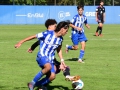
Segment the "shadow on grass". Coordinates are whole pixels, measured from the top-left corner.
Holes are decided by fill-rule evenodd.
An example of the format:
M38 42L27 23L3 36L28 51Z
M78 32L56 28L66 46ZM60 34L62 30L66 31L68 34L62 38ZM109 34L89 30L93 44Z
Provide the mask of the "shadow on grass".
M66 61L78 61L78 58L68 58L70 59L66 59ZM84 58L83 61L85 60Z
M0 90L8 87L9 86L0 86Z
M27 90L28 89L27 85L26 87L14 87L14 90L22 90L20 89L24 90L23 89Z
M75 89L71 89L67 87L61 85L57 85L53 86L48 85L47 88L49 90L57 90L55 89L60 90L73 90ZM39 90L41 88L39 87L38 87L34 90Z

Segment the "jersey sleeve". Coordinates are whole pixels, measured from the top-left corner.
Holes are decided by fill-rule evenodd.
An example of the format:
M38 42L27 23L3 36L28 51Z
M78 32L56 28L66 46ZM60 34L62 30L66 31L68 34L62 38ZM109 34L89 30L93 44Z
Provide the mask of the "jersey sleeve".
M98 12L98 6L95 11Z
M38 39L42 39L45 38L46 34L47 36L47 31L44 32L43 32L36 34L36 35Z
M71 22L73 25L76 21L76 17L75 15L71 21Z
M84 20L85 18L84 24L87 24L87 17L85 15Z
M105 12L105 6L103 12L104 14Z

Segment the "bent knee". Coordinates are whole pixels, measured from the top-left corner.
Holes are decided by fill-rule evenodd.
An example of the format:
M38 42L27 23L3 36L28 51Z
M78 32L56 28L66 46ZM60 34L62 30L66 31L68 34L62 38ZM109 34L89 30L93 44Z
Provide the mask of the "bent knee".
M78 50L78 46L74 46L73 50L74 48L74 50Z
M52 67L51 67L50 63L47 63L44 67L45 72L46 71L50 71Z
M49 79L50 79L50 81L54 80L56 77L56 75L52 73Z

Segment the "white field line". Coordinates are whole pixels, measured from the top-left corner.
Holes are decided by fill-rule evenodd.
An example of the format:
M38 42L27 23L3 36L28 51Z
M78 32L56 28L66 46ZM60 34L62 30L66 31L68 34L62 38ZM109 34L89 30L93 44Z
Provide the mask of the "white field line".
M112 39L88 39L90 42L90 40L93 41L98 41L96 40L100 41L102 40L105 41L120 41L120 39L114 38ZM0 44L4 43L2 44L7 43L12 43L10 42L6 41L4 42L0 42ZM62 40L65 41L71 41L71 39L67 40ZM33 42L34 43L36 41L30 41L28 42ZM19 41L14 41L17 43Z

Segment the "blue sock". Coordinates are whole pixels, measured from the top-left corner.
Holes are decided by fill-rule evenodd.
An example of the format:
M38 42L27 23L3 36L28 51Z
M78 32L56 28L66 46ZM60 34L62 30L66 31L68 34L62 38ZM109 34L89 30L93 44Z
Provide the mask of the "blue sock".
M82 59L84 55L84 50L80 50L79 59Z
M40 71L34 78L32 82L35 84L43 75L42 71Z
M68 48L67 46L68 50L72 50L72 46L68 46Z
M49 78L46 77L41 80L37 82L36 82L35 86L40 86L41 85L42 86L50 82Z

